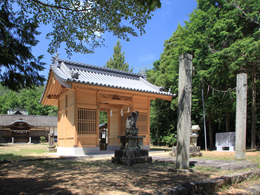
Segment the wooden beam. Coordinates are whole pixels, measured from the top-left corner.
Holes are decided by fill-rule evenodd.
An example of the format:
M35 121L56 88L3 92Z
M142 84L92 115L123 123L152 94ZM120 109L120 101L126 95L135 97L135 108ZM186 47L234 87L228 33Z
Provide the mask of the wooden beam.
M132 101L120 100L105 98L100 98L100 103L103 104L107 104L105 103L109 104L122 105L131 105L132 103Z
M47 98L50 99L54 99L58 100L59 98L59 96L50 95L49 94Z
M104 109L116 109L120 110L121 106L117 105L101 104L99 104L99 108ZM106 111L109 112L109 111L110 110Z
M173 97L174 96L169 96L160 94L156 94L144 92L128 90L124 89L120 89L107 87L98 86L86 84L80 84L76 83L78 84L74 84L76 88L83 88L95 90L99 90L101 94L116 94L124 96L129 96L131 97L133 95L148 97L157 99L163 99L169 101L171 101Z

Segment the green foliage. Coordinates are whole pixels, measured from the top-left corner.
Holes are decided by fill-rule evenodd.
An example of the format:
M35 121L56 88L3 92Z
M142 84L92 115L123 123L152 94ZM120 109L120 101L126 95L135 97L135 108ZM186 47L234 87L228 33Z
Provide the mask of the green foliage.
M167 146L171 146L175 145L175 144L177 140L178 139L174 136L177 134L173 133L168 133L168 135L167 135L162 138L162 142L164 142Z
M41 136L40 139L40 143L45 143L47 141L45 137L43 136Z
M106 32L111 32L115 36L129 41L129 35L136 36L141 35L145 32L144 28L147 20L151 19L150 12L160 7L160 2L147 0L141 2L129 0L112 0L108 1L94 0L77 0L73 1L69 0L42 1L38 0L12 0L11 3L17 7L16 17L34 19L37 23L46 25L51 24L53 27L52 31L47 34L46 38L51 40L48 51L49 52L54 54L62 42L66 42L66 51L70 56L73 52L88 53L92 53L95 48L103 45L104 39L102 34Z
M136 3L140 5L144 6L145 10L146 13L146 10L149 14L152 10L153 11L157 8L161 8L161 4L160 0L135 0Z
M107 112L100 111L99 114L99 124L106 124L107 122Z
M39 75L38 71L44 70L44 64L42 61L43 55L36 57L31 53L32 47L37 45L38 41L35 37L41 33L37 30L40 25L52 25L52 30L46 34L46 39L50 39L48 52L52 54L56 52L60 47L61 43L66 43L65 49L69 57L74 52L85 53L93 53L95 48L103 46L105 40L102 35L106 32L113 33L114 36L129 41L129 36L137 36L145 33L144 29L147 22L151 17L151 13L161 6L160 0L144 0L140 1L124 0L112 0L108 1L94 0L57 0L53 1L49 0L45 1L37 0L3 0L0 4L0 69L1 67L0 80L1 84L15 91L36 86L42 85L45 80L44 76Z
M44 89L44 85L39 87L35 87L31 89L22 89L20 93L16 93L12 91L8 91L10 92L5 94L1 90L1 89L5 89L0 87L0 92L0 94L4 94L4 95L0 96L0 113L3 114L7 114L8 109L12 108L16 108L20 107L21 108L25 108L28 112L29 115L42 115L57 116L57 107L51 106L41 106L43 105L38 102L40 100L42 93Z
M120 42L120 40L119 39L116 43L115 47L114 45L114 50L113 59L111 58L107 61L105 66L104 67L115 69L126 71L132 72L133 71L133 67L130 71L129 69L129 65L126 61L125 63L125 55L124 57L125 52L121 53L121 50L122 46Z
M37 71L42 71L44 68L44 63L40 62L43 56L36 57L31 53L32 47L36 45L38 42L35 37L40 34L36 29L38 28L38 22L36 17L29 18L24 15L22 18L20 14L13 10L13 2L11 1L5 0L0 2L0 66L1 70L0 77L0 81L3 86L6 86L12 90L17 91L23 88L27 88L36 85L42 85L45 80L44 76L39 75ZM21 13L25 10L20 10Z
M178 81L179 55L188 53L193 55L193 65L196 69L192 83L192 112L191 114L192 124L198 124L203 129L202 96L202 87L204 91L206 116L211 112L212 118L212 127L213 133L225 131L226 113L230 113L231 126L230 131L235 131L235 91L225 93L210 89L207 84L201 82L201 77L215 89L225 90L229 90L236 86L236 75L243 72L248 73L248 104L250 107L252 100L251 78L253 66L257 65L257 73L259 70L260 52L259 9L259 2L255 0L251 1L215 1L199 0L197 8L190 15L189 21L186 21L184 27L179 25L173 34L164 44L164 51L161 55L160 59L153 63L153 70L147 70L147 76L149 81L158 86L163 86L167 92L170 87L172 93L178 94ZM177 127L177 98L172 100L170 107L169 113L165 114L164 110L167 103L151 103L151 134L152 138L169 136L177 130L171 127ZM169 124L165 121L161 122L161 117L171 117ZM259 76L257 76L257 87L259 87ZM250 114L248 114L248 125L250 125ZM159 130L159 136L157 135L157 125ZM203 136L199 136L199 140L203 140ZM260 106L260 102L257 100L257 106ZM258 122L260 120L259 115L257 115ZM175 115L170 116L171 111ZM168 134L171 128L172 132ZM159 111L159 115L155 113Z

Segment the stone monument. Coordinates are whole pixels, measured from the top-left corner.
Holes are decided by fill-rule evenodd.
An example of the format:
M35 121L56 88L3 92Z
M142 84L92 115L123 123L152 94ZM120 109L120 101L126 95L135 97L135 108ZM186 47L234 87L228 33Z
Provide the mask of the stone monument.
M179 56L179 69L178 92L178 111L177 134L177 145L176 168L179 169L188 169L189 167L190 144L190 139L191 117L191 108L192 86L192 62L193 56L189 54L184 54Z
M47 146L46 151L56 151L56 145L54 145L54 134L53 133L49 133L48 136L48 148Z
M235 159L238 160L244 160L246 157L246 139L247 109L247 86L248 88L247 81L247 74L243 73L237 75L237 79L236 96L236 129L235 148Z
M119 164L129 165L133 165L139 163L151 163L153 158L148 156L148 150L143 150L143 138L145 138L145 136L138 136L138 132L139 132L138 128L136 127L136 123L139 115L139 111L133 111L126 121L126 135L124 136L118 136L119 139L120 137L120 150L115 150L115 157L112 157L112 163Z
M224 133L216 133L216 141L215 146L217 147L217 151L223 151L223 147L228 147L229 149L229 151L235 151L235 132L226 132Z

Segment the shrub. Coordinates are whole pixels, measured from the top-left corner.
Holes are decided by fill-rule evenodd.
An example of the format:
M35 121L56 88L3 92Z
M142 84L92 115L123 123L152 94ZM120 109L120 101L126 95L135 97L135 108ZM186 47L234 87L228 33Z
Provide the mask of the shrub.
M40 139L40 143L43 143L47 141L45 137L43 136L41 136Z
M4 142L4 138L0 135L0 143L3 143Z
M166 143L167 146L172 146L176 143L177 139L178 138L176 138L174 133L170 134L172 133L168 133L168 135L163 137L162 140L162 141Z

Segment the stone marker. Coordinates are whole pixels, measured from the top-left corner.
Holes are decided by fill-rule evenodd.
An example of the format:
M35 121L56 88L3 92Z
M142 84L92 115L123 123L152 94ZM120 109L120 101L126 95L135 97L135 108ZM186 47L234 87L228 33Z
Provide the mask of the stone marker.
M237 75L237 79L236 98L236 130L235 153L235 159L237 160L241 160L245 159L246 145L246 133L247 113L247 74L243 73Z
M192 55L188 54L184 54L179 56L179 73L178 96L178 113L177 136L177 147L176 168L179 169L188 169L189 167L189 163L190 141L191 118L191 104L192 82Z
M46 147L46 151L56 151L56 148L54 147L56 147L54 143L54 134L53 133L49 133L48 136L48 144L49 142L47 149Z
M14 143L14 137L12 137L12 146Z

